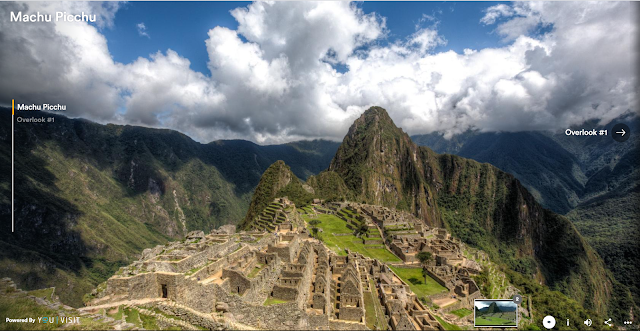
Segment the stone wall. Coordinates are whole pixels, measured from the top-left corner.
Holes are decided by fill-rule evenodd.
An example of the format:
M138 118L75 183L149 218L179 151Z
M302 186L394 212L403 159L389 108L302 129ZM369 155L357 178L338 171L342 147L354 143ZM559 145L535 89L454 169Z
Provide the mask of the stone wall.
M197 279L205 279L219 271L229 266L230 264L241 256L249 252L250 250L249 246L244 246L238 249L241 245L237 243L232 244L225 251L225 255L210 264L207 265L192 275L191 277Z
M156 298L161 296L160 287L158 286L156 273L144 273L129 277L115 277L108 279L107 284L106 295L117 296L123 296L128 300L147 298Z
M219 302L224 302L229 304L231 314L235 320L240 321L244 324L250 325L262 329L268 329L305 330L309 328L308 317L297 305L295 302L291 302L266 306L262 306L250 305L245 302L239 296L230 294L230 293L218 288L215 295Z
M363 308L361 307L342 307L341 305L339 312L339 318L340 320L344 320L360 322L362 318L363 314Z
M275 285L272 291L271 296L277 299L289 301L293 301L295 302L298 296L299 291L297 287L282 285Z
M292 263L297 255L300 244L300 239L296 236L286 236L286 235L275 241L279 242L285 239L290 240L288 244L282 247L279 247L278 244L269 244L267 247L267 253L276 253L283 261Z
M244 298L246 302L260 305L266 300L281 271L281 263L279 257L275 254L270 254L260 253L265 254L264 259L258 258L260 262L264 261L268 261L268 263L255 277L250 279L251 283L250 290L245 293Z
M329 326L331 330L369 330L366 326L366 325L359 323L353 323L345 322L337 320L329 320Z
M193 309L205 313L210 313L214 311L215 307L216 299L215 295L218 285L214 284L210 284L204 285L193 279L187 278L182 278L179 288L177 296L175 299L176 302Z
M182 285L184 278L183 274L167 273L156 273L157 290L158 292L157 297L164 297L164 290L166 290L166 298L176 300L179 291Z
M222 278L229 278L229 288L232 293L236 293L242 295L251 288L251 284L250 280L241 273L235 270L227 269L223 269L222 274Z
M236 249L238 244L230 240L229 241L208 247L199 252L193 254L179 261L161 261L153 260L144 262L145 267L150 271L158 271L183 273L208 262L208 259L215 256L223 256Z
M432 278L438 283L443 286L449 288L447 282L439 276L437 275L427 268L426 271L428 275Z
M308 317L309 329L324 330L328 330L329 328L329 316L325 314L326 315L309 315Z

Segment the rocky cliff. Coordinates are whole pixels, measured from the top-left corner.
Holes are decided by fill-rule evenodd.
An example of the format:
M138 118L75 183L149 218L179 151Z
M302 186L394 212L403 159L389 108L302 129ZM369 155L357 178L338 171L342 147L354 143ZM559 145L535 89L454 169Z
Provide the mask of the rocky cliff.
M359 201L407 210L423 218L429 225L446 227L457 237L490 253L492 258L523 274L535 277L552 288L562 291L588 308L604 313L611 298L613 280L600 259L567 219L541 207L517 179L493 166L452 155L438 155L428 148L415 145L406 133L396 127L385 110L378 107L372 107L353 123L330 165L329 170L338 174Z

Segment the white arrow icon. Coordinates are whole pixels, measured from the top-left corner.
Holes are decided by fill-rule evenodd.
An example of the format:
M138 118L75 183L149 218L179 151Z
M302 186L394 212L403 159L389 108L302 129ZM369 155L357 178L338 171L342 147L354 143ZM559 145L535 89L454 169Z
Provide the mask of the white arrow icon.
M617 134L621 134L621 136L624 136L626 133L624 129L621 129L621 132L616 132Z

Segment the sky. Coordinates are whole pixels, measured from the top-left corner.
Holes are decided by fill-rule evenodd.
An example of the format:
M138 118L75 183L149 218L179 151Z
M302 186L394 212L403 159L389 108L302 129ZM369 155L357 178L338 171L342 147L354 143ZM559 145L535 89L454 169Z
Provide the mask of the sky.
M513 301L492 301L486 300L488 301L475 301L474 304L476 308L481 309L485 308L490 306L491 303L495 302L497 306L501 307L510 308L510 309L515 308L516 305L515 305Z
M396 124L410 134L439 132L447 138L467 130L494 131L558 130L593 119L607 122L635 109L637 94L633 64L638 55L634 37L637 30L636 10L627 2L332 2L58 2L0 3L0 92L0 99L28 103L66 103L66 115L106 123L126 124L175 129L201 142L223 139L247 139L264 145L314 138L341 140L353 121L371 106L385 107ZM9 22L10 12L26 13L83 12L98 15L98 22Z

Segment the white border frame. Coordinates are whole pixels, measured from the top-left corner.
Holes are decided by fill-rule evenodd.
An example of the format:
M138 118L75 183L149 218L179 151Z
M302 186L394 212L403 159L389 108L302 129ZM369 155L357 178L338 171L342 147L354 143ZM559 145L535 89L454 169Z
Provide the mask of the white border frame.
M515 304L512 299L474 299L474 305L473 309L474 319L474 327L479 328L487 327L488 328L518 328L519 322L519 305ZM475 310L476 304L475 306L476 301L489 301L493 302L500 301L505 301L513 303L516 307L516 325L514 326L496 325L476 325L476 308Z

